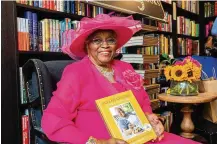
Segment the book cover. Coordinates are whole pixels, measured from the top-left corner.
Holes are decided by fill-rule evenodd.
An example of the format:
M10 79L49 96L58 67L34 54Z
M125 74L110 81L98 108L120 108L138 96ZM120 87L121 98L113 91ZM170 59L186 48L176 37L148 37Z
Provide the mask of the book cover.
M139 144L144 143L153 139L157 137L151 125L143 112L136 99L131 90L128 91L120 93L100 99L96 100L96 104L98 108L112 137L122 139L126 141L131 144Z

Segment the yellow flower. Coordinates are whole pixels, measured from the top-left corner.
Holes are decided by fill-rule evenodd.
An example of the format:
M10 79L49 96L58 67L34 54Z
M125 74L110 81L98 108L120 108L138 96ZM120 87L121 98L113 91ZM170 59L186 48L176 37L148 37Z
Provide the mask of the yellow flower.
M166 92L168 94L170 94L170 88L168 88Z
M166 66L168 67L164 68L164 74L167 80L170 80L171 78L171 72L172 66Z
M193 74L193 76L197 79L199 79L201 76L201 69L202 71L201 67L194 66L192 70Z
M188 75L186 70L185 70L184 66L177 65L173 67L172 66L171 73L171 78L176 81L182 81L187 80Z
M202 70L201 66L199 67L193 63L189 62L188 64L184 65L184 68L187 72L188 76L187 80L190 82L191 82L200 78L201 76L201 68Z

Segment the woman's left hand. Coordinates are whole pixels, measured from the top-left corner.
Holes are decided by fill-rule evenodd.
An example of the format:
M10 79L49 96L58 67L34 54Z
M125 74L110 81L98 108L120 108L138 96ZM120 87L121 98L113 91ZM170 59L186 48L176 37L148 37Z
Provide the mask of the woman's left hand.
M164 135L163 132L164 134L164 127L159 119L157 115L153 114L147 114L147 117L155 132L157 136L157 138L153 140L153 142L156 141L160 141L163 139Z

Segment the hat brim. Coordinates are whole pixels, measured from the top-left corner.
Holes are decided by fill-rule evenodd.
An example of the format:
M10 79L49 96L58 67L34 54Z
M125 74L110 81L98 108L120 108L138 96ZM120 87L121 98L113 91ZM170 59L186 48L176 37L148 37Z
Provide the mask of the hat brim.
M128 42L133 35L133 34L132 30L126 27L120 26L104 26L100 27L96 27L87 31L86 31L78 37L73 40L70 46L70 50L72 54L77 56L78 57L82 58L86 56L87 55L84 48L85 44L85 42L88 36L92 33L97 30L114 30L116 32L117 36L117 49L121 48L124 44Z

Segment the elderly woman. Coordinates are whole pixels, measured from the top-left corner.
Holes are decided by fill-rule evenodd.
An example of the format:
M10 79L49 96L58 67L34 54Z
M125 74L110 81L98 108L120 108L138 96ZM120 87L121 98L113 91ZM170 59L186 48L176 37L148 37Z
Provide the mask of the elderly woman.
M60 80L57 85L57 90L53 92L53 96L47 108L44 112L42 120L42 126L43 130L50 140L60 142L75 144L119 144L126 143L125 141L114 138L111 137L102 118L96 107L95 100L128 90L132 91L141 107L152 125L158 128L154 130L158 133L158 137L155 141L155 143L168 144L192 144L196 142L171 134L164 132L163 126L156 115L152 113L148 96L142 85L141 77L136 73L130 64L114 59L117 49L121 48L133 35L136 32L141 29L141 24L139 21L135 21L132 17L114 17L102 13L94 18L84 18L80 21L79 26L76 30L70 30L65 33L66 38L62 50L74 59L79 57L81 60L67 66L64 71Z

